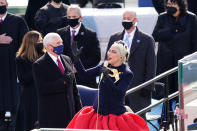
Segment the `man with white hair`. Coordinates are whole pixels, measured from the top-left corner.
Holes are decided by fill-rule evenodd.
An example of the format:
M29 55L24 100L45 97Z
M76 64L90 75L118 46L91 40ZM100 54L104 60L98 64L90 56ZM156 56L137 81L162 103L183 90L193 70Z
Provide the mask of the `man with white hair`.
M151 79L155 76L156 60L154 49L155 42L151 36L144 33L137 28L137 25L138 19L135 12L131 10L126 10L123 14L122 21L122 25L125 29L121 32L116 33L111 36L109 42L107 49L108 50L113 43L118 40L123 40L127 45L128 46L130 55L128 59L128 65L133 72L134 76L133 80L130 86L130 89L143 83ZM127 105L135 112L139 111L144 108L151 104L151 92L153 88L152 89L152 85L130 94L126 96L125 101L126 105ZM145 117L143 113L142 117Z
M81 103L78 91L76 85L75 76L73 70L73 66L69 57L62 54L63 48L63 42L60 36L56 33L49 33L43 38L43 43L46 49L47 49L47 53L37 60L33 65L33 74L35 83L38 93L39 112L38 117L40 128L62 128L66 127L77 111L81 110Z

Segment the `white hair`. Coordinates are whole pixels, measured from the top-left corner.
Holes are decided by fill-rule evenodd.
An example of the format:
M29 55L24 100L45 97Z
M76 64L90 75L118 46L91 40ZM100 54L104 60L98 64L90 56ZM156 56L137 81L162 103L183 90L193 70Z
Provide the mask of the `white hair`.
M119 51L121 56L123 57L123 61L121 62L126 63L129 56L129 53L128 48L124 41L120 40L119 41L115 41L112 45L111 47L117 47Z
M49 44L53 44L55 42L54 39L56 37L60 38L61 39L60 35L56 33L52 32L53 33L49 33L44 37L43 42L44 45L47 50L47 45Z
M81 9L78 5L74 4L71 4L69 7L68 5L67 12L70 10L77 10L80 17L81 15L82 17Z

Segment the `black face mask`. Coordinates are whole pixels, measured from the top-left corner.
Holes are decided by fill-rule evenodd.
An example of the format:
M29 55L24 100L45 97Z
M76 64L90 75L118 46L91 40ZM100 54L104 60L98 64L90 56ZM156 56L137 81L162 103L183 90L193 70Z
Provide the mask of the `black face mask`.
M61 0L53 0L55 3L59 3L63 1Z
M4 6L0 6L0 14L5 14L7 10L6 5L2 5Z
M43 43L37 43L36 48L37 52L40 53L42 52L43 48Z
M77 19L67 19L68 26L69 25L72 27L74 27L78 25L79 23L79 18L75 18Z
M167 13L171 15L175 14L177 11L178 10L174 7L167 7Z
M122 25L124 28L124 29L128 30L129 29L133 26L133 22L126 21L122 21Z

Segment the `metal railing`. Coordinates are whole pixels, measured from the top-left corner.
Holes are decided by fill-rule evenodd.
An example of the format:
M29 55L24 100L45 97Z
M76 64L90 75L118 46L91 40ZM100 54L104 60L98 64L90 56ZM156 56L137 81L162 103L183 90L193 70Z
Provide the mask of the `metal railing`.
M151 84L152 84L157 81L161 79L161 78L165 78L164 77L169 75L173 73L178 71L178 66L176 67L171 69L157 76L152 79L148 80L148 81L143 83L140 85L128 90L126 93L126 95L128 95L145 87Z
M171 118L174 117L169 114L173 112L170 112L169 109L169 100L170 100L178 96L179 95L179 91L176 92L172 94L168 95L169 94L168 81L168 77L169 75L178 71L178 67L179 66L175 67L161 74L146 82L142 83L142 84L135 87L131 89L126 92L126 95L128 95L141 89L148 86L149 85L153 84L157 81L165 77L166 77L165 93L164 98L161 99L157 102L153 104L152 104L145 108L135 113L138 115L144 114L145 113L149 111L154 107L155 107L160 104L163 103L165 103L165 110L164 108L165 116L164 114L165 118L165 121L162 121L162 127L164 130L165 131L169 128L169 124L172 124L173 129L174 131L174 125L173 127L172 120ZM157 129L153 124L153 128L154 127L158 130L160 129ZM152 123L151 124L152 126Z

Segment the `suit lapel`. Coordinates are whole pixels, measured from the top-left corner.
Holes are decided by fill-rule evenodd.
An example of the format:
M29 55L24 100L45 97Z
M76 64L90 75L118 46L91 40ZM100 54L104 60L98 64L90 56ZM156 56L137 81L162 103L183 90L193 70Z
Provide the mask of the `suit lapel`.
M69 43L68 47L69 46L71 45L70 41L71 41L70 28L70 26L67 26L65 33L65 35L64 36L68 38L66 38L69 42L67 43Z
M63 57L60 55L61 60L63 64L65 71L65 73L70 72L72 72L71 66L70 65L65 58L64 60Z
M8 21L6 20L9 19L10 15L8 12L7 15L4 20L4 22Z
M84 34L85 36L85 28L82 23L81 26L77 35L76 34L76 38L79 37L83 36Z
M140 39L139 32L136 26L136 32L135 32L133 40L132 39L132 44L130 50L130 54L133 54L138 47L140 46L140 41L141 43Z
M78 33L75 37L74 40L79 42L78 45L83 46L83 45L79 45L83 43L84 45L85 42L84 41L86 40L83 40L87 37L84 37L85 33L85 27L83 25L82 23Z
M122 31L120 35L118 36L119 38L117 39L122 40L123 40L125 31L126 30Z
M51 65L51 67L52 69L50 70L54 70L62 74L59 68L49 55L48 53L45 53L44 59L45 58L49 65Z

